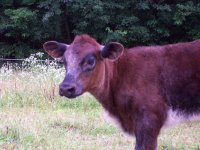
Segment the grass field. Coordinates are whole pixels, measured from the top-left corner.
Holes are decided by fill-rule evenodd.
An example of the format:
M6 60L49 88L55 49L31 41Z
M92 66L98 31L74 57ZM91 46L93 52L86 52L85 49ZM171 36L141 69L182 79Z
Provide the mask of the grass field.
M103 111L101 107L92 96L87 93L77 99L69 100L58 95L58 85L64 75L64 68L59 68L55 69L55 63L51 66L35 65L30 68L26 68L19 71L15 71L11 68L3 67L0 70L0 149L4 150L128 150L133 149L135 139L125 135L119 130L104 121L102 114ZM187 123L171 128L163 130L160 135L158 142L160 150L200 150L200 123L196 122L194 123Z

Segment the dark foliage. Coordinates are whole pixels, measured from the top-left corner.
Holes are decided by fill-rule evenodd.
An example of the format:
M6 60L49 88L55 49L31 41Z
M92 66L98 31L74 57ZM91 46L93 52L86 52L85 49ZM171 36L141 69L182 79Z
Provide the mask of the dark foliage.
M200 18L200 2L196 0L142 0L133 0L129 1L115 0L61 0L57 1L51 0L0 0L0 57L7 57L18 58L28 56L35 49L41 49L43 41L52 40L56 40L67 43L70 43L75 35L85 33L89 34L104 44L110 41L117 41L122 42L125 46L130 47L138 45L148 45L172 43L180 41L190 41L200 37L200 26L199 22Z

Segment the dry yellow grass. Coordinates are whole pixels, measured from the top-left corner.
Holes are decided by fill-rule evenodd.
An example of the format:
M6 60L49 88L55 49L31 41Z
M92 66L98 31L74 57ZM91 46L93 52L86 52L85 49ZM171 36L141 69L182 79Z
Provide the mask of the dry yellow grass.
M133 149L135 139L126 136L120 131L104 121L102 117L102 108L90 94L86 94L74 100L69 100L59 97L57 88L60 81L63 77L64 71L63 69L55 69L51 68L38 71L37 69L28 71L23 71L15 72L13 71L1 73L0 78L0 149L9 150L126 150ZM187 123L171 128L163 130L160 135L158 143L160 150L200 150L200 122L196 122L194 123Z

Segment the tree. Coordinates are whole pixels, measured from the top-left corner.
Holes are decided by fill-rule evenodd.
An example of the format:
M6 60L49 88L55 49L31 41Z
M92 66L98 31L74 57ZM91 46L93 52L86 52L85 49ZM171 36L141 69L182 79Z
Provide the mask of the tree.
M66 15L64 13L66 8L65 1L58 1L48 0L44 1L34 0L22 0L16 1L12 1L0 2L1 7L0 11L2 15L0 19L1 24L0 29L1 40L0 45L2 45L1 49L0 54L5 57L11 57L16 58L21 57L25 57L29 56L33 49L38 49L42 48L42 43L48 39L52 39L63 40L66 32L70 32L63 27L67 23L63 23L63 19Z
M138 45L148 45L172 43L183 41L190 41L200 37L200 26L199 22L200 18L200 2L197 0L142 0L131 0L127 1L117 0L61 0L57 1L51 0L4 0L4 2L0 2L0 13L2 14L0 17L0 42L1 48L0 55L7 57L26 57L36 49L42 48L42 42L49 40L56 40L67 43L71 42L76 34L81 34L86 33L97 39L100 42L105 44L110 41L117 41L122 42L125 46L130 47Z
M106 42L110 40L115 40L120 41L127 46L131 46L145 44L145 45L158 44L172 43L180 41L186 41L195 39L199 37L200 31L198 20L200 19L200 2L196 1L180 0L176 1L166 0L154 1L146 0L142 1L138 0L129 1L99 0L92 1L92 0L77 0L67 4L70 9L70 16L72 16L71 21L74 26L72 32L76 34L86 33L90 34L101 41Z

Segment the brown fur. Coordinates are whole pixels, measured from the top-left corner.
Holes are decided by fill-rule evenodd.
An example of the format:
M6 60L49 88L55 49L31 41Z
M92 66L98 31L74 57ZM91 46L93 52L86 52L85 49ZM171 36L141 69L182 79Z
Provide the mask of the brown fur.
M123 130L131 135L136 135L136 150L155 150L157 145L157 138L161 129L165 122L167 117L167 111L171 109L178 112L182 115L189 116L200 113L200 40L192 42L167 45L161 46L139 47L128 49L124 49L123 54L116 60L111 60L106 58L102 58L99 44L92 38L86 35L82 35L75 38L74 42L70 45L71 49L67 49L66 51L74 50L78 52L77 59L82 60L85 55L89 53L93 53L97 59L96 66L91 72L86 73L80 72L78 78L74 80L80 81L83 86L83 92L87 91L94 95L106 110L119 121Z

